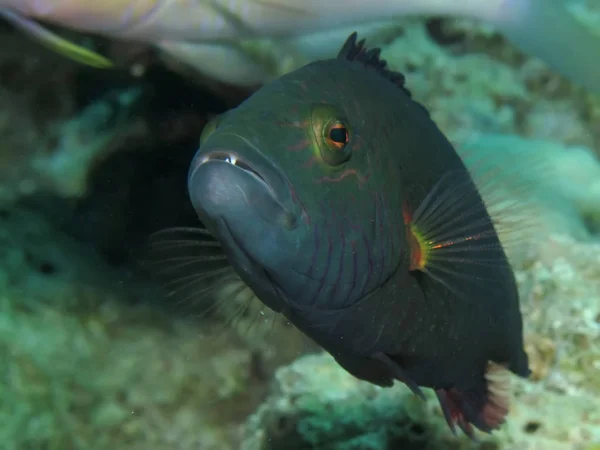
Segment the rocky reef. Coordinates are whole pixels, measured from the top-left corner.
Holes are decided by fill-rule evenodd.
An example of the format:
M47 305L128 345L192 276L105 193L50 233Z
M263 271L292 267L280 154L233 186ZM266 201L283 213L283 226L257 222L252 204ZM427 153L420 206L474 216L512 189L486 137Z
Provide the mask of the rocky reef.
M0 27L0 355L3 362L0 374L0 449L81 449L282 450L319 448L369 450L415 449L598 450L600 439L600 99L571 84L538 61L524 56L490 28L469 21L432 18L398 20L372 37L392 66L406 73L408 87L462 152L491 152L512 178L537 186L531 193L541 225L530 245L514 254L525 322L526 347L533 372L530 380L514 380L513 408L504 429L475 443L449 432L434 399L422 402L401 385L383 390L352 378L323 353L299 356L316 349L285 324L272 331L272 318L256 304L233 326L224 327L223 317L186 315L164 297L152 280L135 263L134 251L154 231L168 226L196 224L185 190L186 172L207 119L236 105L251 93L173 72L149 58L107 73L80 67L37 46L7 26ZM254 51L275 64L273 70L283 72L304 62L287 53L283 59L278 42L264 42ZM591 1L578 3L574 11L596 28L599 7ZM134 45L99 42L126 56L137 52ZM500 179L498 187L514 197L522 193Z

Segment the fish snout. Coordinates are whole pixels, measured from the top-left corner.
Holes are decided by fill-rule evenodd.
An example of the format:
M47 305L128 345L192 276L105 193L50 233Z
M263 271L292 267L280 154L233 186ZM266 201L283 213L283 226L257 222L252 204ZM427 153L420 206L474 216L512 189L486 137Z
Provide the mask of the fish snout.
M259 223L290 229L296 224L295 214L286 207L286 192L275 172L266 163L244 157L238 153L222 149L207 151L199 152L192 164L188 179L188 189L192 203L201 219L215 220L220 217L233 226L254 226Z

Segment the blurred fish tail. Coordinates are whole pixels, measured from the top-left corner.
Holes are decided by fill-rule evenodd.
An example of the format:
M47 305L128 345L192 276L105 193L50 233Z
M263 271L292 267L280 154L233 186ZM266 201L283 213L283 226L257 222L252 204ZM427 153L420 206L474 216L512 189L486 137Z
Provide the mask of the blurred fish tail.
M512 42L524 51L543 59L546 63L565 76L596 94L600 93L600 65L598 55L598 48L600 48L600 34L595 33L579 22L567 8L567 0L505 0L502 12L493 22Z
M96 68L106 69L114 65L112 61L105 57L93 51L61 37L35 21L19 14L7 8L0 8L0 16L32 38L49 49L70 59L79 63Z

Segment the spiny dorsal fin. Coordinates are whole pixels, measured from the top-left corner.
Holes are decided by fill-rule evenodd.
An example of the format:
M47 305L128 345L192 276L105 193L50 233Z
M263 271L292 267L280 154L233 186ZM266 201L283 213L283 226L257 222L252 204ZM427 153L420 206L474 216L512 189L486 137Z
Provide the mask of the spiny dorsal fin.
M405 76L401 73L387 68L387 61L380 57L381 52L380 48L367 49L364 45L365 38L357 42L357 32L353 32L348 38L338 54L337 58L361 63L366 67L374 70L383 77L387 79L396 85L406 93L410 97L412 97L411 93L405 85Z

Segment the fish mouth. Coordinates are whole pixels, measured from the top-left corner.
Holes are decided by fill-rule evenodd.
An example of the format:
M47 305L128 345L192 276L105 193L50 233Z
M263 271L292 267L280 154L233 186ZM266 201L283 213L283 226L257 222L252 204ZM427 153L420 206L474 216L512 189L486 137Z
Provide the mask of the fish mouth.
M272 191L272 188L265 178L257 170L253 168L251 164L246 161L236 153L222 150L216 150L198 157L198 166L213 161L218 161L230 164L244 171L260 180L268 189Z
M251 148L241 146L237 141L236 151L231 151L223 146L199 151L191 165L188 180L188 189L191 201L199 218L212 234L220 240L230 262L241 277L251 284L255 293L262 292L267 299L277 297L265 270L278 266L296 255L298 248L297 242L303 234L300 226L303 209L294 199L291 186L284 174L271 160Z
M199 151L191 165L188 180L188 188L192 202L201 219L213 219L219 216L229 222L237 223L236 228L244 224L250 226L258 221L290 230L296 227L301 213L298 209L298 205L293 201L292 190L288 181L282 171L252 147L246 145L236 152L222 147Z

